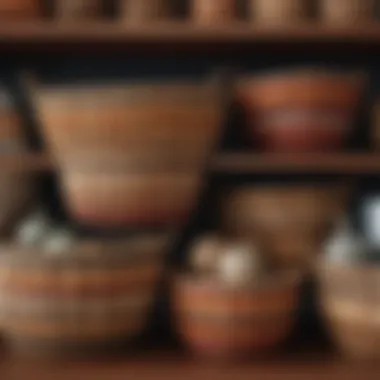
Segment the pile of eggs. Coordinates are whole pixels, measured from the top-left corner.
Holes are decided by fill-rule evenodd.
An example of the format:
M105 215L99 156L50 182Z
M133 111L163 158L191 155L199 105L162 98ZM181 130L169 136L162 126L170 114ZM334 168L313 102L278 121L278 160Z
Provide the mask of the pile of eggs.
M227 241L215 235L207 235L195 240L190 251L190 265L191 269L196 275L215 279L221 281L229 286L247 286L258 281L267 274L268 267L264 259L257 248L253 244L242 241Z
M37 249L50 254L57 254L69 251L74 245L76 241L76 236L70 229L54 224L46 213L42 210L36 210L25 218L16 228L15 233L15 242L19 247L27 249Z

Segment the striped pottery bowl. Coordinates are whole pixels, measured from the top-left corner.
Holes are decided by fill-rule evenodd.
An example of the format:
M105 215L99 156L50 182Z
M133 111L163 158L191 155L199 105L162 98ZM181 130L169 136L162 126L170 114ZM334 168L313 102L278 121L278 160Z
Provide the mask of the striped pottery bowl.
M157 282L163 269L163 258L170 239L170 234L159 234L131 238L121 242L99 241L82 242L74 249L66 254L51 254L22 250L12 247L2 247L5 253L0 256L0 270L4 333L8 342L17 349L24 349L31 353L65 353L85 351L106 347L115 343L127 341L138 335L146 326L153 303Z
M102 0L55 0L54 12L56 19L65 21L72 20L92 19L96 18L101 15L102 7Z
M129 172L80 172L69 171L62 173L61 179L64 201L71 216L79 223L86 226L110 228L179 226L185 224L195 206L203 181L201 174L194 172L159 172L155 173Z
M218 138L222 123L222 95L218 84L214 79L207 82L131 82L123 85L99 84L84 86L73 85L59 86L30 86L41 123L43 135L49 148L61 166L65 169L93 166L100 168L130 167L134 169L146 165L155 167L160 164L174 163L180 166L201 167L209 156Z
M321 313L332 339L338 348L348 359L376 361L380 360L380 327L379 323L380 305L380 272L379 267L362 265L354 266L334 264L329 262L323 262L318 265L319 293L319 300Z
M259 283L255 286L243 288L232 288L222 283L189 275L181 276L176 280L174 288L173 305L177 330L182 339L194 352L206 357L215 358L228 358L235 359L264 354L276 348L286 339L294 325L299 294L300 277L293 273L286 273Z
M360 75L356 75L324 70L313 70L298 69L298 70L281 72L243 79L239 89L239 95L247 117L249 139L253 145L257 145L266 150L286 152L330 151L343 147L353 129L364 86L364 78Z
M191 0L191 8L192 18L194 22L201 24L211 24L229 22L234 21L237 17L237 6L235 0Z
M42 7L42 0L2 0L0 3L0 18L36 18L41 15Z

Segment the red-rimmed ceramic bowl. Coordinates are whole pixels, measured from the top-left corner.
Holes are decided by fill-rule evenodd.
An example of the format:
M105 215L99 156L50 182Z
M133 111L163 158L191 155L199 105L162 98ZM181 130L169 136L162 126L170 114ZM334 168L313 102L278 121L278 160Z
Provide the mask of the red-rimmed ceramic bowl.
M168 248L172 235L168 233L148 234L124 239L120 241L97 240L81 241L69 252L52 254L9 246L1 247L2 254L0 255L1 303L5 338L17 349L24 349L29 353L74 353L103 347L116 342L127 341L139 334L146 325L153 303L157 283L163 270L165 252Z
M5 18L26 19L33 18L37 18L41 16L42 4L42 0L2 0L0 3L0 18L4 19Z
M175 317L175 323L180 336L189 348L199 355L212 358L231 359L238 359L256 355L260 356L276 348L287 338L293 327L295 320L295 312L297 307L300 278L297 274L288 272L274 276L260 282L256 285L239 288L230 288L225 284L212 279L206 279L192 275L182 275L177 278L174 285L173 302Z
M364 85L364 80L362 76L339 73L332 71L310 70L293 70L244 79L238 87L238 95L245 110L247 119L249 138L254 146L258 146L265 150L286 152L307 151L329 151L343 148L353 128Z

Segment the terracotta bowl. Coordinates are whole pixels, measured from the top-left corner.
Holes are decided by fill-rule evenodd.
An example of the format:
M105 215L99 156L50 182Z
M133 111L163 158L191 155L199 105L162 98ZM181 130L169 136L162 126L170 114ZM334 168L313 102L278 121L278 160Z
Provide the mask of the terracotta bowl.
M76 167L83 162L95 162L97 167L104 165L115 166L129 165L135 167L141 163L153 165L164 162L176 163L195 167L201 165L211 152L218 136L222 121L222 104L217 84L211 83L180 82L144 83L129 83L124 85L40 87L34 88L35 102L39 114L44 136L49 148L63 167L71 165Z
M40 353L74 353L103 347L115 342L127 341L138 335L145 327L152 307L158 279L163 269L163 257L171 238L170 233L129 238L122 241L82 241L71 251L66 254L49 254L36 251L22 250L12 246L0 248L4 252L0 257L0 278L2 282L2 307L4 311L4 327L5 335L10 344L31 354Z
M133 23L150 22L164 19L169 17L170 13L170 9L168 0L141 0L137 1L131 0L119 0L119 8L120 18L125 21Z
M324 22L331 23L336 23L353 24L356 22L367 22L375 19L375 10L376 4L376 0L337 0L333 1L325 0L320 0L320 9L322 18Z
M249 0L250 7L249 10L251 19L258 23L267 24L279 24L297 22L304 20L307 14L307 2L303 0Z
M380 280L380 267L355 266L351 267L328 263L323 263L318 266L319 287L321 311L332 338L341 351L350 359L371 360L380 360L380 328L378 323L380 294L379 290Z
M210 24L227 22L231 22L237 18L237 11L236 2L233 0L191 0L191 12L193 21L200 24Z
M361 76L348 75L325 71L313 71L300 70L248 78L238 87L238 92L247 117L249 136L253 145L269 150L285 152L308 151L327 151L342 148L345 144L353 128L362 93L364 81Z
M319 246L329 230L340 218L347 204L350 192L350 188L343 185L333 185L329 187L317 186L306 184L291 184L286 186L265 185L253 186L247 185L228 193L222 207L222 222L224 230L229 234L245 238L253 238L268 256L268 260L275 266L286 267L308 268L315 255L319 252Z
M84 225L96 227L116 228L137 227L160 227L170 225L176 226L185 223L196 204L202 184L202 177L197 173L167 173L111 172L77 172L72 171L62 174L61 180L64 199L70 214L75 220Z
M173 299L176 326L179 334L186 344L196 353L202 356L213 358L232 359L238 359L254 355L260 356L276 348L286 339L294 325L299 293L299 277L293 273L287 273L267 280L251 287L236 289L232 289L214 280L205 279L190 275L186 276L181 276L176 280Z
M42 0L2 0L0 3L0 18L38 18L41 14L41 8Z
M55 0L55 15L58 20L65 20L63 21L75 20L92 19L97 18L101 15L102 9L102 0Z

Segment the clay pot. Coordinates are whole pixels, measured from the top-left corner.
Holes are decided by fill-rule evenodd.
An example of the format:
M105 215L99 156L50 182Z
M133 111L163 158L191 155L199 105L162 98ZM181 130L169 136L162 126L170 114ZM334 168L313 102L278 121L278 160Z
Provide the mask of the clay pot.
M380 360L380 333L378 323L380 293L378 292L380 281L380 272L378 267L333 265L329 262L318 265L321 311L332 338L340 350L351 359Z
M237 16L237 13L235 0L191 0L191 12L193 21L202 24L209 24L229 22L234 20Z
M229 193L223 206L223 227L227 233L242 238L251 238L256 241L267 256L268 261L275 267L305 269L309 268L314 257L319 251L319 247L330 228L339 221L348 200L349 189L343 186L334 186L325 188L321 186L314 186L306 185L270 186L247 186L239 188Z
M157 283L163 268L163 256L170 241L170 234L160 234L129 238L124 241L82 241L71 251L64 254L49 254L36 251L20 250L14 247L1 247L5 254L0 255L0 276L3 280L2 286L4 318L4 329L7 340L18 349L24 349L31 354L75 353L102 348L118 342L129 340L138 335L145 328L153 303Z
M71 215L77 222L85 225L97 227L117 228L145 226L156 227L181 224L185 223L195 205L202 184L202 180L198 173L141 173L125 172L115 173L93 172L77 172L71 171L62 174L62 180L64 200Z
M191 276L183 276L178 278L175 284L173 302L176 328L183 341L196 353L202 356L226 359L236 359L254 355L261 355L278 347L289 334L294 324L294 314L298 301L299 277L292 274L283 274L263 281L256 285L239 288L231 288L220 282L201 277Z
M353 24L356 22L367 22L374 19L376 0L337 0L333 1L325 0L320 0L320 7L321 15L324 22L331 23Z
M37 108L47 143L59 162L63 167L72 166L76 168L83 163L98 168L102 166L115 168L117 166L157 165L164 163L193 166L199 167L210 154L218 136L222 121L222 105L218 91L218 86L213 83L172 83L154 83L81 87L73 86L38 89L34 91Z
M41 15L41 0L4 0L0 2L0 18L36 18Z
M250 18L255 22L265 24L276 24L291 23L304 20L307 14L307 6L308 2L304 0L249 0L250 8Z
M101 14L102 8L101 0L56 0L55 6L55 10L56 18L60 20L70 20L81 19L79 20L88 19L92 19L96 18Z
M253 144L268 150L288 152L303 151L329 151L343 147L348 137L352 131L363 88L364 80L359 76L345 75L332 72L312 71L304 71L300 70L286 73L281 73L248 79L239 86L239 95L246 113L250 138Z
M167 0L141 0L137 1L133 0L119 0L120 16L123 20L130 22L150 22L164 19L168 17L170 13L169 4Z

